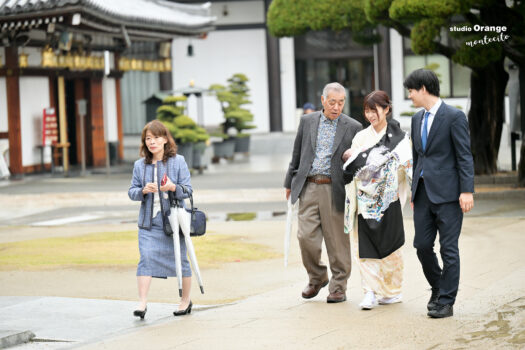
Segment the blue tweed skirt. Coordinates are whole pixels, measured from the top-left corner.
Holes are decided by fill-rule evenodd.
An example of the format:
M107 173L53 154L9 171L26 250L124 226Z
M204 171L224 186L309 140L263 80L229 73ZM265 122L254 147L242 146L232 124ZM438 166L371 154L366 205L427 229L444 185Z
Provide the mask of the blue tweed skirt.
M162 225L162 217L159 211L156 216L152 219L152 225L151 230L139 229L138 234L138 239L140 255L140 259L137 269L137 276L150 276L160 278L175 277L176 273L174 253L173 236L168 236L164 233ZM182 273L182 277L191 277L192 273L188 259L185 241L183 234L179 235L180 242Z

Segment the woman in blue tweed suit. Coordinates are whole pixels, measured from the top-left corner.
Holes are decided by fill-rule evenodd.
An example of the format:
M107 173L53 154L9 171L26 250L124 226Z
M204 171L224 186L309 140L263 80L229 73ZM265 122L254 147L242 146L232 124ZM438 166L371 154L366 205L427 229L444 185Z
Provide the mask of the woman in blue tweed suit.
M189 170L183 156L176 154L177 147L167 128L159 121L155 120L146 124L142 132L140 154L143 158L135 161L132 181L128 193L131 200L141 201L138 223L138 236L140 259L137 269L138 292L140 300L139 308L133 312L135 316L143 318L147 310L147 297L151 282L153 277L164 278L176 276L173 239L172 230L168 218L170 211L168 196L168 191L172 191L177 199L188 198L188 194L184 193L180 185L184 185L188 192L192 192ZM191 269L187 256L184 235L175 235L180 238L182 269L183 293L178 311L173 312L175 316L184 315L191 312L192 304L190 300L191 276ZM162 179L166 173L167 181L165 185L161 186Z

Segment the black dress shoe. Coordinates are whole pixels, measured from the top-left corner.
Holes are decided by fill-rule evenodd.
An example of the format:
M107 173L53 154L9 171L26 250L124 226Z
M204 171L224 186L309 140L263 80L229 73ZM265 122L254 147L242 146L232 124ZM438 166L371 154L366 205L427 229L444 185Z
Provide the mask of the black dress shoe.
M191 300L188 306L185 310L181 310L175 311L173 312L174 316L180 316L188 314L192 313L191 312L192 307L192 303Z
M133 313L134 316L139 317L142 319L144 319L145 315L147 311L147 307L143 310L135 310Z
M453 316L453 305L449 304L442 305L438 304L435 309L429 311L427 315L432 318L444 318Z
M439 288L432 288L432 292L431 296L427 305L427 310L429 311L433 310L438 306L439 292Z

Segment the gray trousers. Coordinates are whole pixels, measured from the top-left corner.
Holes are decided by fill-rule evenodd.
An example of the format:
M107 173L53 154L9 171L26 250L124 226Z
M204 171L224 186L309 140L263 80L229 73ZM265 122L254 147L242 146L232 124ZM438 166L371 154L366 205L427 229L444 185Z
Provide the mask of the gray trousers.
M330 293L339 292L345 292L347 288L347 283L351 270L351 259L349 235L344 233L344 212L338 212L332 204L332 191L331 184L318 184L307 182L300 197L298 217L298 238L301 251L302 260L309 277L309 283L318 285L328 279L326 265L321 260L323 237L326 245L331 273L329 288Z

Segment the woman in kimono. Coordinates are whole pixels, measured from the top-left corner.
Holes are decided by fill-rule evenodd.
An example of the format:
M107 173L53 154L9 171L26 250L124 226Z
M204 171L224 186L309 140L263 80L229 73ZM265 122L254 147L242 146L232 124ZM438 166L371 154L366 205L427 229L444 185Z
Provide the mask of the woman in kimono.
M362 287L365 295L360 307L368 311L378 304L390 304L403 301L401 290L403 275L403 263L401 248L404 243L404 232L402 214L402 209L410 194L410 186L412 174L412 155L411 144L407 134L399 128L399 123L389 117L391 113L391 102L389 96L383 91L373 91L364 99L364 114L371 125L355 135L351 148L343 154L346 197L345 220L345 233L350 234L352 253L356 266L360 269Z

